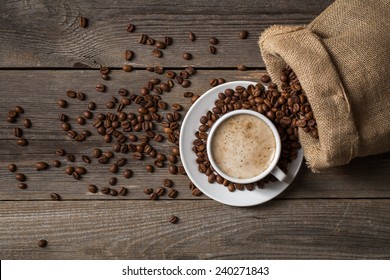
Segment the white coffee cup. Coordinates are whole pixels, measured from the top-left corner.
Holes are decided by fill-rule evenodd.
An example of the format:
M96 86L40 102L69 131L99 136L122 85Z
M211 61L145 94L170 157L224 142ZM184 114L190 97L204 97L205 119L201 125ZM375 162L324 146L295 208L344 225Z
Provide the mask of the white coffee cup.
M220 175L226 179L232 182L242 184L247 184L256 182L271 174L276 177L280 181L286 180L287 175L276 165L280 157L281 153L281 140L278 132L276 128L272 122L268 118L261 114L257 112L250 110L235 110L224 115L220 118L212 125L207 141L207 147L208 157L211 164L215 171ZM228 174L221 169L218 164L214 156L213 146L219 145L216 143L212 145L215 133L218 129L225 121L234 116L243 115L250 115L257 118L263 122L272 132L273 138L275 142L274 148L274 152L272 160L270 159L264 169L259 171L255 176L247 178L239 178L233 177Z

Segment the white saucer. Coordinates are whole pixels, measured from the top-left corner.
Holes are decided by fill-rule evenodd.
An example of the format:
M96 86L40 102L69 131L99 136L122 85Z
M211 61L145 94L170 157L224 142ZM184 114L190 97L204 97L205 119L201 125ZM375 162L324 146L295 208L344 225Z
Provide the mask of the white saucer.
M286 182L271 182L265 185L264 189L260 189L256 187L253 191L241 191L229 192L228 188L216 183L210 184L207 177L198 171L198 165L196 162L196 154L192 151L193 141L195 138L195 133L200 125L200 118L208 112L214 105L215 100L218 98L218 93L223 91L229 88L233 89L237 86L247 87L251 84L255 85L255 82L243 81L236 81L223 84L213 88L202 95L191 107L184 118L181 128L180 145L180 150L181 160L188 176L195 185L205 194L211 198L222 203L233 206L251 206L260 204L269 201L281 193L291 184L298 172L301 166L303 158L303 153L302 149L298 150L298 157L288 165L288 177Z

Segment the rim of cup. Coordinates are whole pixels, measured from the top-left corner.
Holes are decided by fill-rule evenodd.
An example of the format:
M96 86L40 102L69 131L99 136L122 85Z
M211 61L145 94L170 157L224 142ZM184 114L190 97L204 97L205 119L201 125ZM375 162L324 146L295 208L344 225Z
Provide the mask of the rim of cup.
M255 111L247 109L240 109L227 113L218 119L212 126L209 133L207 140L207 146L206 144L208 158L212 166L217 173L224 178L234 183L245 184L253 183L258 181L270 174L277 164L280 157L281 151L281 140L278 132L274 124L265 116ZM232 177L228 175L220 169L214 160L211 145L213 138L214 134L217 129L224 121L233 116L244 114L255 116L266 123L271 130L273 134L275 141L275 154L273 159L270 165L263 171L257 175L253 177L247 178L238 178Z

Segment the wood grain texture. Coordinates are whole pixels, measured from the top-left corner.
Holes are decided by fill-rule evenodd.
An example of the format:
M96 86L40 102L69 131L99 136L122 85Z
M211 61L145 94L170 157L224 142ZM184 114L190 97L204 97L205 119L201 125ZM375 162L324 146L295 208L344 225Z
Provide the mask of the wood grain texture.
M190 64L205 67L234 67L239 63L254 67L264 67L257 44L260 33L269 26L275 24L307 24L330 4L333 0L305 0L298 4L292 1L270 1L266 0L256 1L243 0L217 1L170 1L165 3L161 1L84 1L80 0L66 1L32 0L24 1L20 0L14 1L2 1L2 8L0 20L0 40L2 44L0 55L0 67L98 67L102 65L121 67L124 62L123 53L127 48L132 50L137 54L131 64L138 67L161 64L165 66L182 66L189 63L181 58L184 51L192 52L194 58ZM138 37L142 34L146 34L157 40L162 40L163 36L171 36L174 40L173 45L165 49L163 58L154 58L151 54L153 47L138 44ZM208 38L215 35L219 40L217 55L208 54ZM79 15L88 18L88 28L80 28L78 21ZM238 35L241 30L248 30L251 36L246 40L241 40ZM137 26L135 33L126 33L126 27L130 22ZM187 34L190 30L196 34L197 40L192 43L188 40Z
M165 81L167 77L145 71L146 66L161 65L179 72L187 65L193 65L199 70L191 79L191 87L185 89L176 85L170 93L164 93L163 98L169 105L176 102L184 105L183 116L192 104L182 94L188 90L200 95L210 88L210 78L224 78L228 81L241 80L258 81L264 70L257 42L261 32L272 24L307 24L322 12L334 0L274 1L265 0L193 1L150 1L6 0L1 4L0 19L0 242L0 259L390 259L390 153L354 159L349 165L335 168L320 174L312 174L304 165L290 187L277 198L259 206L247 208L235 208L223 205L204 196L193 197L188 189L189 179L184 175L170 175L166 168L158 169L152 174L145 172L145 165L154 162L148 158L141 162L129 160L125 167L134 170L134 178L123 179L123 168L116 176L108 172L109 165L100 165L93 158L91 166L81 162L81 154L91 155L93 147L112 150L112 144L105 143L92 126L92 120L84 126L77 125L75 118L87 109L88 102L95 101L98 106L96 112L109 112L105 105L122 87L137 95L150 78L158 77ZM17 146L11 129L22 126L20 117L14 125L6 122L7 112L17 105L22 105L26 111L23 116L31 119L33 126L23 131L30 144L26 147ZM174 200L165 196L153 202L141 191L146 187L158 188L164 178L172 178L180 195ZM80 144L71 140L60 130L58 116L61 112L71 116L71 125L79 132L85 128L94 133L86 142ZM94 183L100 188L107 186L109 178L115 176L120 180L116 187L125 186L130 191L125 197L113 197L87 192L87 184ZM140 34L146 34L157 40L171 35L174 44L163 50L163 58L154 58L151 53L154 47L138 44ZM15 175L6 169L9 163L16 163L19 171L26 174L28 189L18 190ZM66 165L87 166L88 172L79 182L63 172ZM42 160L51 163L53 159L60 159L63 167L40 172L35 171L34 163ZM57 148L63 148L76 156L76 162L71 164L54 154ZM85 92L88 100L82 101L67 98L65 94L68 89ZM110 81L103 81L97 69L100 65L111 66ZM209 39L212 35L219 39L216 56L208 53ZM135 52L135 58L129 62L125 62L123 53L127 48ZM69 102L68 109L61 109L55 103L61 97ZM88 18L88 28L80 28L77 19L81 16ZM125 63L132 65L137 69L129 74L120 70ZM157 146L161 152L168 153L172 145L164 142ZM95 92L96 83L103 83L108 87L105 93ZM248 40L238 39L240 30L249 30ZM127 33L125 29L130 22L137 26L135 33ZM234 70L238 64L245 64L251 70L242 72ZM181 57L183 52L191 52L194 58L188 62ZM42 238L48 241L47 248L38 248L37 241ZM179 217L179 224L171 224L167 221L172 214ZM50 201L52 192L60 193L62 201ZM198 37L193 43L189 41L187 35L190 30ZM128 106L126 112L135 111L136 106ZM117 153L113 161L123 156Z
M86 190L89 184L94 183L100 188L107 186L109 178L116 176L119 180L118 187L123 186L129 188L129 194L121 199L147 199L142 188L149 187L156 188L161 186L163 178L172 178L179 193L178 199L208 199L204 196L197 198L191 195L188 189L189 181L187 177L182 175L171 175L166 168L156 168L156 172L152 174L145 172L146 164L153 164L154 160L147 158L141 162L133 160L130 154L117 154L113 162L123 156L129 160L125 167L134 170L134 177L127 179L122 176L124 168L116 175L109 172L109 165L98 164L96 159L92 158L93 162L90 166L81 161L81 155L85 154L91 156L93 148L98 147L105 151L112 149L113 143L108 144L97 134L90 121L84 126L76 125L75 118L87 109L87 105L92 99L98 106L96 112L116 112L105 108L105 104L113 96L119 97L117 91L121 86L137 94L150 78L158 77L164 80L165 76L140 70L129 73L117 70L111 72L112 79L106 82L108 90L104 93L97 93L94 88L97 82L102 81L97 70L36 70L32 71L18 70L2 70L0 74L0 80L5 82L0 83L0 90L2 97L0 104L0 175L3 179L0 184L0 200L48 200L52 192L58 192L64 200L84 200L119 199L99 194L91 194ZM387 183L390 179L389 165L390 153L355 160L348 166L339 167L322 174L312 174L305 166L289 189L280 196L284 198L390 198L390 189ZM191 103L183 95L183 91L191 91L200 95L210 88L208 81L214 77L224 77L227 81L240 80L248 80L257 81L263 72L258 71L200 70L191 78L192 86L186 89L176 85L171 92L163 94L163 99L169 104L180 102L187 110ZM29 129L24 129L25 136L31 143L25 147L17 146L12 132L14 127L23 127L20 118L13 125L5 121L7 114L15 105L23 105L25 112L23 116L31 119L33 126ZM61 112L73 117L70 122L79 132L86 128L94 134L86 142L80 143L70 140L60 128L58 116ZM15 175L7 170L9 163L16 163L20 170L28 176L28 189L20 190L16 187L17 183ZM76 166L86 166L89 172L79 181L74 180L72 176L65 175L64 170L67 165ZM51 168L47 171L37 172L34 165L38 160L50 163L55 159L61 159L62 168ZM68 163L65 159L54 154L57 148L63 148L76 156L76 163ZM69 88L86 93L87 99L83 101L67 98L65 92ZM160 151L168 154L173 144L166 142L154 146ZM69 102L68 108L64 109L57 106L56 102L61 97ZM126 107L126 112L135 111L137 106ZM163 199L168 199L166 195Z
M234 208L211 201L162 201L158 202L124 201L85 202L81 201L65 202L4 202L0 204L0 258L5 259L292 259L390 259L390 214L387 200L341 200L274 200L258 207L244 208ZM37 240L44 238L48 241L48 247L42 248L37 247ZM170 224L167 219L173 214L179 217L178 224Z

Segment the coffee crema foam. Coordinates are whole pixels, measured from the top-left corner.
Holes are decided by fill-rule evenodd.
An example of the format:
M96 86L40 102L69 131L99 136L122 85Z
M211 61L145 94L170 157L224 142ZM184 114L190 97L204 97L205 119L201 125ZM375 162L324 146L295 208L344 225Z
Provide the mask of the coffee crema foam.
M254 116L246 114L235 115L223 121L216 129L213 136L211 146L213 159L220 169L225 173L231 177L239 179L245 179L254 177L266 170L274 158L276 147L276 140L270 127L262 120Z

